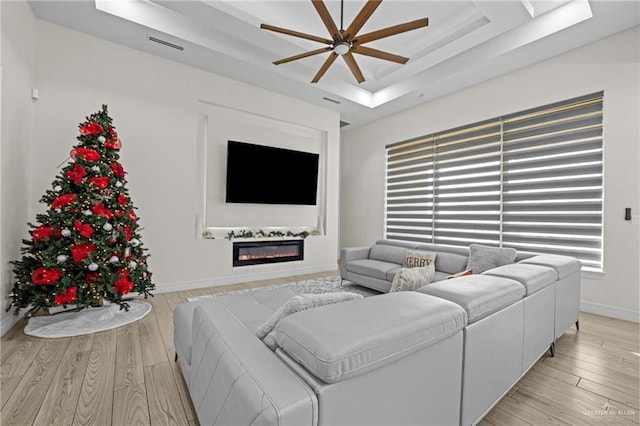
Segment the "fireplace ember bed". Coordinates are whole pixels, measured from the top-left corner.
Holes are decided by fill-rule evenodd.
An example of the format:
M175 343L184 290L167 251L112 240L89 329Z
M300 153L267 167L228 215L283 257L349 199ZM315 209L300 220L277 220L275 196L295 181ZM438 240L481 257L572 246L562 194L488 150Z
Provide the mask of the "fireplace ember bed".
M233 267L261 264L304 260L304 240L298 239L296 240L281 240L265 241L233 242Z

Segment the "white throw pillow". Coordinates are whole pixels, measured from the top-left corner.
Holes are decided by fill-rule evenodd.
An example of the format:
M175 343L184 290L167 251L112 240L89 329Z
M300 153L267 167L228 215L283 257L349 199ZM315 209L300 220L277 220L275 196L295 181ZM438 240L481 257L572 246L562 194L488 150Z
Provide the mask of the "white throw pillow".
M349 292L329 292L331 293L311 294L305 294L294 296L288 300L276 311L255 331L255 335L273 350L276 350L275 341L271 333L280 320L293 313L320 306L363 298L363 295Z
M435 270L433 264L429 266L412 268L404 268L397 272L393 279L391 288L389 292L402 291L411 291L431 283L435 274Z

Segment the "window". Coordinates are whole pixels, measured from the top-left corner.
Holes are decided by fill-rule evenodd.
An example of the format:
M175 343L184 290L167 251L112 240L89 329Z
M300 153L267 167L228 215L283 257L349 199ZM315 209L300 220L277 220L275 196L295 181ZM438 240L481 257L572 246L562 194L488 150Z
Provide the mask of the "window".
M581 260L585 269L602 270L603 150L602 108L603 92L589 95L394 144L387 146L386 204L385 237L398 240L464 246L474 243L511 247L521 250L575 256Z

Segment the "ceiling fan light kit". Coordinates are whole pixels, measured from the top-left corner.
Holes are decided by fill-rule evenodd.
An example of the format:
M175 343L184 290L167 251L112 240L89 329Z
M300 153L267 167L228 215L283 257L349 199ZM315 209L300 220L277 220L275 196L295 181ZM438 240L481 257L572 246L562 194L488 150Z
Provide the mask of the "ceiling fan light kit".
M313 50L272 62L277 65L327 52L331 52L311 82L316 84L331 66L338 56L342 56L348 67L358 83L363 83L365 79L354 57L353 53L389 61L405 65L409 58L375 49L363 46L362 45L376 40L424 27L429 24L428 18L424 18L402 24L396 25L371 32L360 36L357 34L383 0L368 0L346 30L342 28L342 24L344 0L341 0L341 26L339 30L322 0L311 0L316 10L332 38L328 39L321 37L266 24L260 24L262 29L314 41L328 45L327 47Z

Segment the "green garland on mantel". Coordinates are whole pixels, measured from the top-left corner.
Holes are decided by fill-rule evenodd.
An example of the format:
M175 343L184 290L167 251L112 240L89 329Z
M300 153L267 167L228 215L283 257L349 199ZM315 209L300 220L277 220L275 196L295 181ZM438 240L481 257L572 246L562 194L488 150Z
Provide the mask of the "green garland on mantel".
M286 232L274 230L266 232L260 229L256 231L246 230L242 230L237 233L233 230L227 233L226 239L231 240L235 238L272 238L289 237L300 238L304 239L311 235L317 235L317 232L313 234L307 231L298 232L286 231Z
M229 240L241 238L278 238L287 237L300 238L304 239L310 236L320 235L319 231L305 231L299 232L285 231L287 232L277 230L267 231L261 229L257 230L251 230L229 231L225 237L225 239ZM213 233L208 230L203 232L203 239L214 239Z

